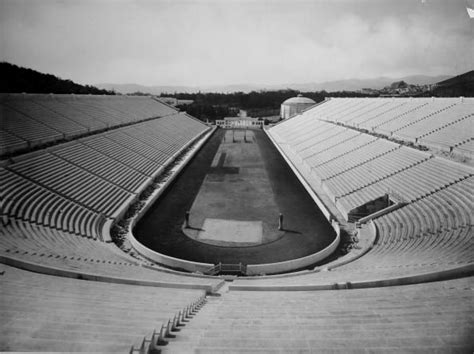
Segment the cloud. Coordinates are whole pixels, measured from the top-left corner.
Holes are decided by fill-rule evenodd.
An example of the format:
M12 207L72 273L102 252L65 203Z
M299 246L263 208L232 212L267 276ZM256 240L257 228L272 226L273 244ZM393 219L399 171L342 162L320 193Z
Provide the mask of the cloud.
M336 79L417 74L443 74L458 73L472 69L474 41L474 24L466 15L465 4L461 1L419 3L411 1L328 1L308 2L276 1L270 2L232 1L228 2L204 1L91 1L69 2L44 0L35 2L3 0L0 4L1 59L75 80L82 83L121 82L147 84L204 85L242 83L267 83L317 82Z

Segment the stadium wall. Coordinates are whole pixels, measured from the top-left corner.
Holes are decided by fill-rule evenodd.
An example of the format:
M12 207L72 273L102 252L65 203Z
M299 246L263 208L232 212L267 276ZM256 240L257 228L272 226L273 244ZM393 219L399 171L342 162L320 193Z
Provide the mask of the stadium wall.
M331 224L336 232L336 237L331 244L322 250L311 255L291 260L280 262L263 264L247 265L246 275L257 275L274 274L286 272L310 266L326 258L335 251L340 242L340 226L334 219Z

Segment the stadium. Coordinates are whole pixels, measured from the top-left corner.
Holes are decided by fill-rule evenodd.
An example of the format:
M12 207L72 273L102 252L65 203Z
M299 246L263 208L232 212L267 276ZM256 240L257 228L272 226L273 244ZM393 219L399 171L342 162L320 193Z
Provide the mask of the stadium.
M203 353L474 353L474 49L474 0L230 0L81 0L0 0L0 331L0 352L172 354Z
M472 352L474 247L472 229L474 179L472 166L474 102L473 98L332 98L299 110L292 117L264 129L220 128L204 123L151 96L107 96L44 94L1 94L1 178L2 220L0 250L2 331L0 341L2 351L128 352L132 353L235 352L386 351Z

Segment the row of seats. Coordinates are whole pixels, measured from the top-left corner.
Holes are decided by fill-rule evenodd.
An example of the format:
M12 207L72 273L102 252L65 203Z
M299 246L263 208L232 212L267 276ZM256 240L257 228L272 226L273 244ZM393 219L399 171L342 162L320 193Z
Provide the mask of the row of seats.
M28 352L106 352L123 353L128 352L133 344L140 343L144 336L154 328L158 328L189 305L204 297L204 290L176 289L133 285L117 284L79 280L34 273L0 264L1 275L0 280L0 315L2 319L0 326L0 344L3 351Z
M423 145L436 145L449 149L472 138L472 129L465 129L472 125L472 119L474 115L474 100L467 98L460 99L456 98L408 98L344 99L335 98L306 112L299 117L300 122L294 123L295 127L304 125L304 123L320 119L339 123L361 129L365 129L404 140L411 141ZM299 134L309 132L299 128ZM295 147L299 141L295 141Z
M92 148L85 144L78 141L74 141L66 146L60 146L51 153L87 171L123 188L129 192L135 193L147 181L148 176L128 166L119 160L114 160L101 152Z
M45 187L23 177L9 170L1 168L0 173L2 205L2 217L6 218L10 217L36 224L82 236L95 239L100 237L99 231L105 219L101 214ZM5 220L2 224L6 225Z
M209 299L205 306L193 320L166 346L160 347L162 353L200 352L211 353L234 352L320 352L324 353L409 352L472 352L471 334L474 329L472 318L472 278L440 282L383 288L325 291L230 291L220 298Z
M447 151L451 151L455 148L461 145L469 142L473 140L473 121L474 113L472 116L455 122L450 126L450 129L442 129L434 131L419 139L419 143L431 147L441 149ZM471 147L468 151L472 153L474 151Z
M132 194L115 185L104 179L62 159L51 153L45 153L9 165L8 169L21 177L74 201L98 213L102 212L107 216L112 217L118 210L122 204L130 198Z
M368 163L401 147L397 144L393 143L384 139L377 139L372 141L368 144L355 147L350 146L350 150L346 153L324 163L320 165L311 167L322 180L324 180L331 178L363 164ZM347 145L343 145L348 149Z
M314 182L324 189L343 213L347 214L353 209L388 193L394 192L406 201L411 201L443 188L450 184L472 175L472 168L458 164L452 164L443 159L432 157L420 151L403 147L395 143L369 135L347 127L357 111L360 115L361 110L373 111L382 107L397 105L391 108L392 117L384 122L420 121L418 117L437 116L441 112L446 112L458 108L467 112L472 105L468 102L457 99L403 99L399 100L389 99L334 99L315 107L292 119L270 129L270 133L288 154L296 155L296 160L311 170ZM393 117L394 111L399 113L403 106L403 115ZM473 134L466 126L463 134ZM462 122L469 122L469 119L462 119L459 123L449 125L454 126ZM442 174L438 171L449 171Z
M123 253L115 244L101 242L103 225L109 219L113 219L130 203L157 172L181 152L192 141L208 130L208 126L187 115L178 113L129 125L54 146L42 151L11 158L0 169L2 209L0 251L1 256L24 260L44 266L75 272L88 273L101 276L159 282L194 284L201 288L215 286L221 281L173 273ZM149 113L154 108L145 106L137 112L138 119L141 113ZM99 102L99 98L90 98ZM108 104L115 102L112 98Z
M158 117L163 117L177 113L175 109L153 98L144 96L101 96L79 95L42 95L4 94L0 97L0 120L2 121L1 134L7 138L2 140L0 154L14 153L25 149L52 143L112 127Z
M388 121L373 126L373 130L377 132L383 132L389 135L411 126L419 122L426 121L430 121L436 117L435 121L445 114L451 117L457 113L452 111L456 105L457 102L442 102L434 101L420 107L405 114L395 117ZM416 126L418 133L424 133L423 126ZM459 107L465 108L464 104Z
M2 123L1 131L14 136L28 146L34 146L53 142L64 138L61 132L14 110L2 104L0 107L0 119ZM8 152L15 152L23 146L16 142L14 145L3 145L4 150L1 151L2 155Z
M0 255L66 271L90 274L97 276L139 280L153 282L165 282L171 284L176 283L215 287L220 283L219 279L205 278L171 272L158 266L136 259L120 250L115 244L87 238L63 230L59 230L45 226L14 218L4 218L2 228L0 228Z
M474 154L474 138L473 140L472 138L465 142L455 146L453 150L456 153L458 153L462 155L467 156L471 159Z
M48 262L52 264L56 263L60 266L64 259L78 260L82 259L86 262L89 258L93 262L126 265L137 265L138 261L117 249L115 253L115 245L88 238L66 231L42 225L19 219L9 217L3 219L3 226L1 232L2 236L0 242L2 254L7 254L21 256L29 255L48 258L51 258ZM39 263L45 264L48 261L43 261ZM98 269L102 268L99 264Z
M330 196L334 201L342 197L390 176L430 158L425 154L423 154L416 150L404 147L400 147L377 158L350 169L338 175L328 179L324 182L326 187L329 192Z
M25 200L32 200L31 207L53 199L65 199L90 210L90 212L112 218L119 213L123 204L130 201L149 178L191 140L203 132L207 128L203 124L180 114L140 123L78 140L51 148L47 152L29 157L23 157L7 166L4 175L8 174L9 182L4 194L17 205L26 205ZM11 207L8 215L30 220L32 216L17 208ZM53 213L61 208L51 202L54 208L42 208L43 213ZM50 196L47 198L35 198L41 193ZM31 190L23 188L27 184L33 186ZM69 227L68 231L77 232L77 230ZM39 216L39 223L44 222ZM72 208L75 213L79 209Z
M474 116L474 100L470 98L375 98L369 99L335 98L326 103L303 113L301 122L319 119L338 123L360 129L364 129L403 140L430 147L442 148L450 151L454 147L472 139L472 120ZM299 143L295 140L295 146Z
M415 237L425 234L435 234L441 231L454 229L472 226L474 220L471 214L474 204L470 194L466 194L465 191L472 191L474 186L474 178L471 177L452 185L436 193L430 195L415 202L376 219L376 224L395 225L393 228L388 227L387 232L381 234L389 234L395 237L398 235L401 239L411 237ZM397 229L396 227L404 228L401 230Z
M330 112L335 116L344 112L348 115L351 110L359 112L370 100L351 100L332 100L307 111L270 129L269 132L298 169L306 176L308 183L318 190L323 189L344 215L357 208L388 193L405 202L405 206L376 219L375 223L378 230L378 242L370 252L359 259L329 272L309 272L291 277L274 277L258 281L259 285L294 284L298 285L323 283L339 281L343 282L409 275L418 272L442 270L458 265L473 263L472 219L474 182L473 169L469 166L442 158L380 138L361 145L357 144L351 145L356 139L350 139L333 146L334 137L343 134L339 129L354 130L348 127L316 118L311 110ZM305 139L305 144L324 147L314 156L324 162L312 166L309 158L303 156L304 150L298 150L302 143L301 136ZM370 106L373 111L393 105L392 100L374 100ZM409 108L419 112L429 106L431 100L424 100L420 106ZM340 156L333 152L342 150L349 151ZM410 101L403 103L397 102L399 110ZM256 284L255 280L241 281L246 284ZM439 105L449 107L449 99ZM327 126L331 124L336 126L338 131L335 136L336 129ZM332 104L324 110L326 104Z
M389 176L376 181L371 184L355 190L337 200L336 205L342 210L347 213L353 209L386 194L394 194L406 202L411 202L442 189L450 185L468 177L474 175L472 168L463 165L450 162L441 158L434 157L427 160L423 161Z

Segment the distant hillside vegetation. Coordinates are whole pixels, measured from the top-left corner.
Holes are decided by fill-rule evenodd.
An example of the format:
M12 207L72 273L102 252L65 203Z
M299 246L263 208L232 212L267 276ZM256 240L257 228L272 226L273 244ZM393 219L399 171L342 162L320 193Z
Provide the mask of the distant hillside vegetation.
M68 94L72 93L77 94L102 94L111 95L115 94L114 92L88 85L81 85L69 80L62 79L50 74L45 74L31 69L20 67L16 65L5 62L0 62L0 93L45 93Z
M177 107L191 115L204 121L208 120L213 121L217 119L221 119L227 116L234 116L241 109L246 110L248 115L252 117L266 117L279 115L282 102L289 98L297 96L300 92L303 96L313 99L317 103L322 101L327 97L370 97L370 95L354 92L333 92L330 94L324 91L316 92L302 92L289 89L290 90L268 91L252 91L248 93L241 92L227 93L164 93L160 96L167 97L173 97L182 100L192 100L193 103Z
M460 96L470 97L474 97L474 70L470 71L454 77L437 83L433 90L434 94L438 96L449 96L453 97Z

